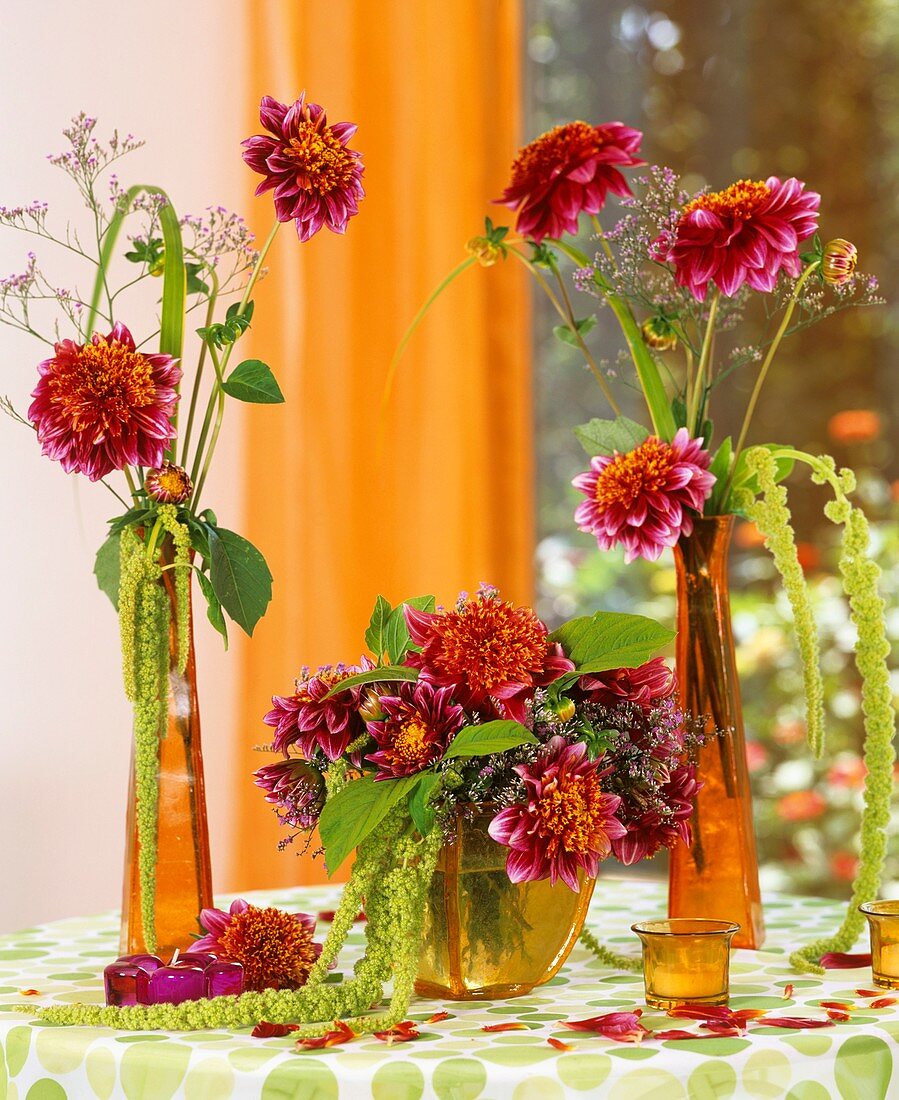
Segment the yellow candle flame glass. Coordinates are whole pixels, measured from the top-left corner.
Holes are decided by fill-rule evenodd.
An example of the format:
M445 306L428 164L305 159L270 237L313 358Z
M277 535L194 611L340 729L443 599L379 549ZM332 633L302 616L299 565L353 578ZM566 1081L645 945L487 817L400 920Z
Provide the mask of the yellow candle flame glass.
M709 919L677 918L637 923L631 926L642 942L645 997L648 1006L667 1010L685 1003L713 1006L726 1004L728 999L730 947L732 938L740 929L739 925L728 921Z
M870 938L872 975L876 986L892 989L899 989L899 900L892 901L876 901L863 904L858 908L868 921Z

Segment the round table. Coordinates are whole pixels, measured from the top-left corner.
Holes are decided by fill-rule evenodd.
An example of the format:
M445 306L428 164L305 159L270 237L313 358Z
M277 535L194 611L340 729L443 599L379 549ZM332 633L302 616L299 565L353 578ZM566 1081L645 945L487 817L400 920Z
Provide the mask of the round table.
M731 1007L764 1008L773 1014L824 1017L819 1000L846 1000L859 1006L847 1022L815 1031L794 1031L751 1025L747 1037L620 1044L562 1028L560 1023L642 1005L642 979L636 974L609 971L578 946L557 978L531 995L506 1002L413 1002L408 1017L421 1023L419 1040L390 1045L369 1036L323 1050L296 1052L293 1038L253 1039L249 1032L126 1033L102 1029L50 1027L12 1010L12 1006L103 1000L101 968L116 955L117 914L56 922L0 938L0 1100L91 1100L223 1100L250 1097L266 1100L533 1100L694 1100L742 1097L799 1100L876 1100L899 1095L899 1074L893 1074L893 1046L899 1039L899 1004L876 1010L855 995L855 988L871 986L870 969L832 971L822 980L793 973L784 956L792 946L835 928L842 906L822 899L773 896L766 898L768 937L764 952L736 951L732 963ZM630 922L664 915L664 886L658 883L603 878L597 886L587 925L605 941L636 952ZM255 903L314 912L333 908L339 891L321 887L246 895ZM363 944L363 925L355 925L340 966L346 973ZM698 1025L644 1009L643 1022L651 1028ZM528 1029L486 1034L482 1027L504 1021L522 1021ZM428 1018L442 1009L450 1012L447 1020L428 1024ZM546 1041L553 1036L572 1048L560 1052ZM793 999L783 999L786 984L794 984Z

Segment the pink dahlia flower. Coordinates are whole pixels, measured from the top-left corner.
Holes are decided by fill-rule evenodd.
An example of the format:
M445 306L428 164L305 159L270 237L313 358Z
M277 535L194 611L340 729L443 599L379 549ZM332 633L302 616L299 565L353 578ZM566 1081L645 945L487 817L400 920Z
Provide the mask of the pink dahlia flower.
M365 195L361 181L364 170L360 153L347 147L358 126L347 121L329 126L324 108L319 104L307 102L304 93L290 108L269 96L262 97L259 119L269 134L251 136L243 142L245 163L264 178L255 191L257 195L273 189L276 215L280 222L295 220L299 240L307 241L325 226L335 233L343 233L350 218L358 213L358 201Z
M202 910L199 918L201 926L207 934L191 946L191 951L208 951L243 964L245 989L256 991L267 989L294 989L303 985L322 950L322 945L313 941L316 923L315 918L305 913L290 913L273 907L263 908L252 905L243 899L235 899L227 912L212 908Z
M507 859L506 869L511 882L531 881L549 878L553 885L559 878L574 891L579 889L578 873L581 868L588 877L596 876L599 862L610 855L613 841L625 835L625 828L615 815L621 803L619 796L600 790L599 761L589 761L584 743L569 744L559 735L550 740L533 763L518 765L515 769L524 781L528 801L500 810L487 829L493 839L511 849Z
M129 330L118 322L108 336L94 335L89 343L81 346L69 339L54 344L54 355L38 365L40 376L28 413L42 447L42 454L61 464L66 472L81 472L94 481L129 465L160 467L166 447L175 435L171 419L178 399L177 387L182 373L176 361L168 355L139 353Z
M630 866L654 855L663 847L671 849L679 840L688 845L692 842L691 820L695 798L701 786L696 779L695 765L685 763L676 769L659 789L659 809L642 809L630 814L630 808L625 804L618 810L626 829L625 835L613 840L612 851L615 858L624 865Z
M680 428L670 444L652 436L628 453L593 457L591 469L575 478L572 483L587 499L576 508L575 518L580 530L593 534L601 550L608 550L619 544L624 547L626 563L641 557L657 561L664 548L674 546L681 535L689 535L693 527L693 512L700 512L717 478L709 472L710 454L702 448L702 439L690 439L686 428Z
M292 697L272 697L273 707L262 720L276 730L272 749L286 754L291 745L298 744L304 755L310 757L316 748L321 748L331 761L337 760L352 741L365 732L365 725L358 712L360 689L355 687L326 698L333 687L353 675L374 668L373 662L363 656L359 666L320 666L313 676L305 668Z
M523 235L540 242L547 236L557 238L566 233L577 233L579 214L595 214L601 211L609 191L621 196L631 195L631 191L620 169L645 163L636 157L642 137L641 132L616 122L593 126L581 120L553 128L522 148L513 163L511 181L497 202L517 211L516 229Z
M674 672L661 657L656 657L636 668L622 668L581 676L579 686L588 701L611 707L625 701L646 709L656 706L659 700L671 697L677 690L677 680Z
M455 700L465 708L521 721L526 718L526 705L537 687L547 686L574 667L559 645L549 641L547 628L531 609L502 601L493 589L484 589L475 598L461 599L454 609L432 613L423 612L406 605L404 611L412 640L422 648L421 653L409 653L406 663L421 670L421 680L439 687L453 687Z
M387 714L384 719L368 723L368 730L378 743L378 751L365 758L378 766L377 781L411 775L422 770L441 758L449 742L466 720L462 707L451 703L453 687L436 688L426 682L410 683L400 683L397 696L380 696L381 709Z
M295 757L289 757L275 763L263 766L254 773L254 783L266 792L265 800L275 806L279 818L282 824L304 831L311 830L316 825L325 801L324 781L320 773L305 761Z
M805 190L805 185L793 177L783 181L772 175L765 182L742 180L722 191L698 195L685 207L673 232L662 236L655 243L655 257L674 266L676 282L690 291L697 300L704 301L710 281L727 297L733 296L744 284L763 292L771 292L782 269L795 278L801 273L799 242L812 235L818 227L819 194Z

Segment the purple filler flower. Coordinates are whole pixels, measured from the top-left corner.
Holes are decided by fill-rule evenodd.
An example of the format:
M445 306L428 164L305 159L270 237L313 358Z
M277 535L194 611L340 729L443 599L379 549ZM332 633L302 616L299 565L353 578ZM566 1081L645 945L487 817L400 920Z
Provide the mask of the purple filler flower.
M358 202L364 195L361 179L364 171L360 153L346 147L358 127L346 121L329 126L323 106L315 103L306 103L305 91L290 108L269 96L262 97L259 119L269 134L252 136L243 142L245 163L264 178L255 191L257 195L273 189L276 214L279 221L295 220L299 240L307 241L325 226L333 232L343 233L350 217L358 213Z

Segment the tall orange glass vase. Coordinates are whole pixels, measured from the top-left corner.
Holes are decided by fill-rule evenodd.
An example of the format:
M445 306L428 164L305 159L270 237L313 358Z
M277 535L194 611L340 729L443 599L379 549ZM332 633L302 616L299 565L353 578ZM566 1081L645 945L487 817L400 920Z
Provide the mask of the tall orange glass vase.
M158 814L155 901L156 952L166 959L177 949L186 951L200 930L197 919L201 909L212 906L212 885L193 635L192 606L188 607L189 654L183 674L178 669L177 616L175 602L175 570L169 569L161 574L170 606L167 697L160 701L159 747L157 780ZM141 873L133 756L127 808L125 868L119 953L146 953L149 944L142 923ZM173 564L172 540L166 539L161 550L163 564Z
M716 918L740 924L733 946L759 948L764 939L755 833L729 602L728 559L734 516L698 518L691 536L682 537L675 549L677 577L677 622L676 661L682 704L688 713L704 718L707 740L697 753L698 777L703 785L693 809L691 846L678 845L670 852L669 913L672 917Z

